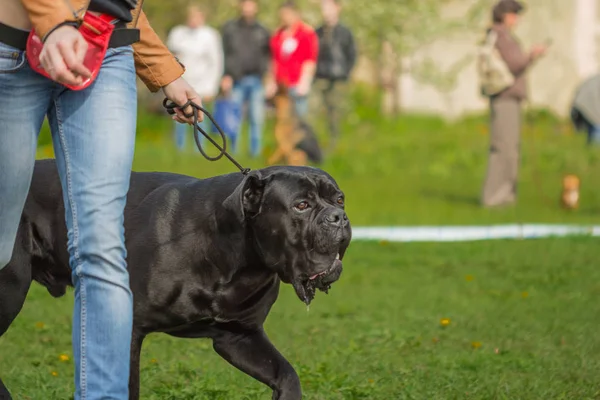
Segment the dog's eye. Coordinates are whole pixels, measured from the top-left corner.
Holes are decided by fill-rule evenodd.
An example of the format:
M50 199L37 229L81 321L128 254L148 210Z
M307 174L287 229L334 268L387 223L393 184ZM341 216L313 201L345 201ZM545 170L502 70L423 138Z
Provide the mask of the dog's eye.
M308 202L304 201L300 202L301 203L296 204L295 208L300 211L303 211L309 208L310 206Z
M344 201L343 197L339 197L337 200L337 204L342 205L344 205Z

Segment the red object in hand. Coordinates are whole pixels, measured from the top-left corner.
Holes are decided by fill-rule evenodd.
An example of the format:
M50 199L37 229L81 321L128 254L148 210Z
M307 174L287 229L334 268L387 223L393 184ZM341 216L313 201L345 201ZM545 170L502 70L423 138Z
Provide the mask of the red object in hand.
M84 63L85 67L91 72L91 76L78 86L63 84L66 87L72 90L81 90L91 85L96 78L102 65L114 27L111 23L114 17L104 14L98 16L88 13L86 13L79 27L79 31L88 44L88 48L85 56ZM42 66L39 58L43 48L44 44L33 29L29 35L26 47L26 52L28 61L31 68L38 73L46 77L51 79L50 75Z

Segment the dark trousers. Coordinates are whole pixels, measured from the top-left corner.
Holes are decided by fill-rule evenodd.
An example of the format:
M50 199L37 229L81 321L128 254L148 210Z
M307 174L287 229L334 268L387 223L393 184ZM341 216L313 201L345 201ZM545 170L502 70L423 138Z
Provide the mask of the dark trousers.
M346 95L347 93L347 82L339 80L319 79L315 83L315 87L316 91L321 98L322 103L326 112L329 132L332 146L336 143L340 133L340 117L345 113L347 101Z

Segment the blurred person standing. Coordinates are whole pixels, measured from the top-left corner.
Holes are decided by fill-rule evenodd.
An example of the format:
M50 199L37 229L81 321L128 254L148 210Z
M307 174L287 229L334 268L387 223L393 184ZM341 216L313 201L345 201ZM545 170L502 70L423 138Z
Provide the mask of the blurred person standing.
M546 47L542 45L534 46L530 52L524 54L518 41L513 34L513 30L517 24L520 16L524 10L524 6L516 0L500 0L495 5L492 12L493 25L488 31L486 35L495 34L495 48L503 61L514 78L509 86L498 93L490 96L490 147L487 174L483 187L482 204L487 207L501 206L515 203L517 198L517 187L520 150L521 120L521 104L527 97L526 73L531 65L546 53Z
M168 35L167 46L186 67L184 78L196 91L200 95L204 107L210 112L213 100L218 93L223 70L223 54L221 38L219 32L206 24L206 14L199 6L191 5L188 9L187 24L174 27ZM177 148L183 152L186 142L186 134L192 130L187 124L182 124L175 122L175 136ZM208 134L211 122L209 118L205 118L200 125ZM201 141L206 140L201 134Z
M341 0L322 0L321 6L324 23L316 31L319 41L319 55L317 63L315 89L321 97L326 110L331 143L330 147L334 148L339 135L339 123L343 108L346 103L347 82L356 62L356 48L354 38L350 29L339 22L342 9Z
M600 73L584 80L576 90L571 109L571 118L577 130L582 130L587 132L587 145L600 145Z
M267 85L267 97L272 98L277 92L278 88L283 88L285 93L289 93L294 104L295 113L298 118L303 118L308 111L308 96L315 73L318 54L318 38L313 28L302 21L298 6L292 1L286 1L280 6L279 13L281 26L275 33L271 39L270 45L273 62L272 72Z
M256 0L240 0L240 17L227 22L222 29L222 34L225 65L224 75L221 82L222 91L226 94L230 93L234 100L241 106L247 104L248 108L250 139L250 151L253 158L261 155L262 145L262 134L265 116L265 90L263 84L263 79L269 67L270 60L270 32L257 20L258 4Z

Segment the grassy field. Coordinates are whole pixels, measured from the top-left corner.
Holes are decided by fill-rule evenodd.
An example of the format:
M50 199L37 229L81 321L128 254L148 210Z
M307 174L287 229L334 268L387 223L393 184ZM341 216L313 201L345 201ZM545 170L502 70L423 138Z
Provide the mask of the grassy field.
M598 242L592 239L574 238L538 241L491 242L467 244L400 244L354 243L349 250L342 279L333 287L329 295L319 294L308 312L289 287L284 287L280 299L272 311L266 327L271 338L300 373L306 400L395 399L600 399L600 337L597 332L600 319L600 271L597 267ZM8 334L0 340L2 376L20 399L68 399L72 389L72 368L69 327L72 296L54 301L36 285L22 314ZM228 365L213 352L209 341L174 339L161 334L148 338L142 360L142 398L156 400L218 400L268 399L271 395L264 387ZM61 355L70 359L62 362Z
M360 399L600 399L600 362L598 241L587 237L530 241L504 241L455 244L424 244L352 243L345 260L343 276L327 296L320 293L308 312L289 287L284 287L265 327L273 341L299 371L307 400ZM357 93L357 112L344 121L345 133L336 153L322 166L336 178L347 195L348 215L355 226L375 225L476 224L524 222L600 224L600 166L600 150L585 148L583 136L574 135L568 124L539 113L524 134L520 200L518 206L488 211L478 206L478 196L485 169L487 141L486 119L475 117L453 123L417 117L384 120L373 111L378 105L367 93ZM0 374L19 400L67 400L73 390L70 333L72 293L56 301L35 284L22 313L6 336L0 338ZM155 400L270 399L270 391L219 359L208 341L174 339L160 334L147 339L142 362L142 398ZM192 150L180 155L173 150L168 119L148 116L140 120L135 170L170 170L202 177L236 170L224 160L210 164ZM558 207L561 177L571 171L583 178L581 210L567 213ZM242 154L239 160L253 168L261 167L263 160L250 160ZM40 147L39 157L53 155L47 147ZM266 136L267 151L273 147L272 139Z

